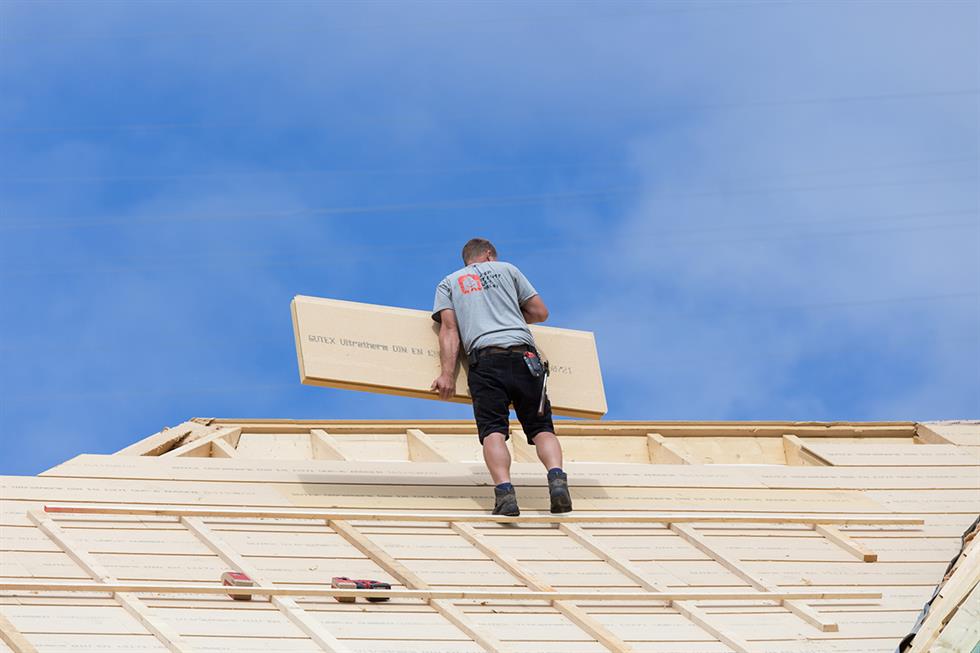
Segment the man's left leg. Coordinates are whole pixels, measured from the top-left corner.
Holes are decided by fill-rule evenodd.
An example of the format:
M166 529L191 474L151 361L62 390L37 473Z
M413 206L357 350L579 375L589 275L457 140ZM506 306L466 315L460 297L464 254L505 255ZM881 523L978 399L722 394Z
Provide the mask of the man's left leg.
M562 450L557 437L553 432L544 431L539 433L534 437L533 441L538 458L548 470L562 467Z
M567 476L562 469L562 450L558 439L554 433L549 431L542 431L532 439L539 459L548 471L548 480L551 503L551 513L564 513L572 510L572 504L568 487Z

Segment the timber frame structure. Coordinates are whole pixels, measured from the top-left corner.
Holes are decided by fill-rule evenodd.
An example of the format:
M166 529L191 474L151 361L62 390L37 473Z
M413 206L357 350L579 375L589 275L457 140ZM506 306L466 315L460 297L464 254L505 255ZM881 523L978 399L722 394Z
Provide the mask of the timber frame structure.
M0 653L73 651L291 653L627 652L646 653L892 653L910 629L955 556L958 570L935 603L952 612L924 622L909 651L956 651L973 640L969 616L977 613L978 551L962 547L961 537L980 512L980 422L801 423L787 422L557 422L576 510L566 515L549 514L544 472L518 429L511 441L521 517L491 517L492 490L471 422L193 419L140 440L113 455L80 455L35 477L2 477L0 488ZM330 589L332 575L390 581L391 592ZM224 571L244 571L257 585L233 590L254 600L234 601L218 579Z

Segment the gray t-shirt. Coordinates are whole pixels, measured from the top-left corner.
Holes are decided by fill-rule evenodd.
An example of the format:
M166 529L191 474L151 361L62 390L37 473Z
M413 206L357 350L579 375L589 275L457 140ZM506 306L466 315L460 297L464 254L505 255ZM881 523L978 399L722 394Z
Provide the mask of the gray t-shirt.
M440 322L439 312L445 309L453 309L456 315L464 352L469 353L474 347L481 348L492 346L506 347L524 344L534 346L534 340L520 308L524 303L538 293L518 268L508 262L488 261L469 265L445 277L436 288L432 317Z

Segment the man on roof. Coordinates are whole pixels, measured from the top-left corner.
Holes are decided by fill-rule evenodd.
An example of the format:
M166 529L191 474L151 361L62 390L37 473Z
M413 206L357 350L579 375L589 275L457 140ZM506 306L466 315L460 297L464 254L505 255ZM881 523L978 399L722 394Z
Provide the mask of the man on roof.
M496 487L493 514L519 516L516 494L510 478L511 457L505 441L509 438L509 411L512 403L529 444L535 445L537 455L547 470L551 513L564 513L572 509L566 474L562 469L562 450L554 431L550 401L544 396L545 384L533 336L527 325L546 321L549 312L535 289L516 266L497 260L497 251L490 241L474 237L462 249L464 267L445 277L437 286L432 316L441 325L439 334L441 373L430 386L445 401L455 393L455 372L461 345L469 363L468 383L485 462Z

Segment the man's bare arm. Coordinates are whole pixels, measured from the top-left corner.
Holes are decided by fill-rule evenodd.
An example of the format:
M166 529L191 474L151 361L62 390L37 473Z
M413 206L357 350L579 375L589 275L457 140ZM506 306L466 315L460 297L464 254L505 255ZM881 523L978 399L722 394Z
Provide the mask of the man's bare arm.
M449 400L455 392L455 377L460 345L460 339L457 322L454 310L450 309L444 309L439 313L440 319L440 328L439 337L441 374L432 383L430 390L438 392L441 399Z
M540 296L536 295L529 299L520 307L527 324L534 324L543 322L547 320L549 316L548 310Z

